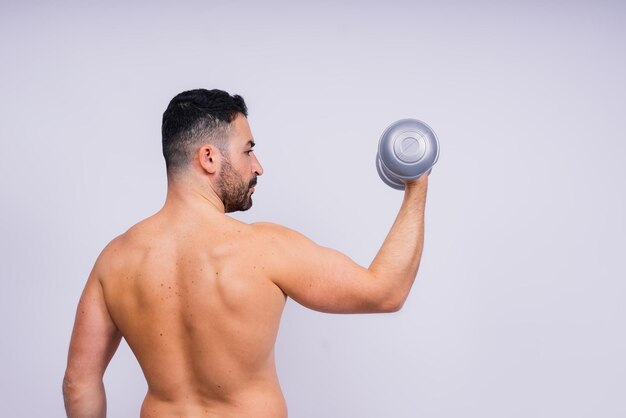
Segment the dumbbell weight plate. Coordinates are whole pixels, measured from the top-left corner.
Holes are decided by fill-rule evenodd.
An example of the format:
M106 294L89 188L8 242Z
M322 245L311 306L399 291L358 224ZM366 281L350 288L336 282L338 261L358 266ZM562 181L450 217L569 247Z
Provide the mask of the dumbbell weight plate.
M399 190L403 190L405 181L416 179L426 172L430 173L433 165L437 162L439 154L439 146L437 138L433 130L425 123L415 119L402 119L389 126L383 133L380 139L376 165L380 177L389 186Z
M405 183L399 179L395 178L388 174L384 168L381 159L378 153L376 156L376 166L379 176L383 181L384 183L393 188L399 190L405 190Z

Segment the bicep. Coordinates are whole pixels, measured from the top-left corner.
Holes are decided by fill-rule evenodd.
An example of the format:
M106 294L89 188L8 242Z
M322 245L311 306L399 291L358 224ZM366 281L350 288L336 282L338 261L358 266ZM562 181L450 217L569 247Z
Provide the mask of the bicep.
M67 371L75 380L92 379L101 379L121 340L121 334L110 317L104 298L102 285L92 272L82 293L77 309L75 321L70 344L68 359L68 367Z
M274 258L275 270L274 281L285 294L304 306L318 311L330 313L364 313L385 311L385 290L381 281L377 279L371 271L359 265L341 252L318 245L302 235L287 229L278 235Z

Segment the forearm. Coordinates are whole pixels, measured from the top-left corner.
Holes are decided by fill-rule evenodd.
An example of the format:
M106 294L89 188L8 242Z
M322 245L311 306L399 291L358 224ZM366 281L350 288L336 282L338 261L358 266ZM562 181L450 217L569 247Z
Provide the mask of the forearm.
M401 305L408 295L416 276L421 259L424 239L424 221L426 198L429 179L425 176L417 181L408 184L401 207L394 223L384 242L369 268L376 278L383 282L383 287L388 290L394 299L399 300L397 304Z
M102 418L106 417L106 398L104 386L102 381L87 384L75 382L65 377L63 384L63 393L66 412L68 418Z

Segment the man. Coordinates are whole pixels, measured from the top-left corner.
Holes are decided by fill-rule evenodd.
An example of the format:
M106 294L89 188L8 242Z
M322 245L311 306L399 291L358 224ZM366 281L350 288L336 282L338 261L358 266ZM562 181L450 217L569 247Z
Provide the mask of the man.
M167 169L168 193L163 208L109 243L97 259L78 305L63 388L66 410L69 417L104 417L107 409L102 377L123 336L136 356L147 380L148 390L141 409L141 417L287 417L287 409L275 371L274 344L287 296L311 309L332 313L396 312L403 305L417 273L423 246L424 215L428 175L408 183L397 219L369 268L363 268L341 253L319 246L293 230L269 223L244 224L224 214L250 208L257 179L264 172L252 149L255 144L247 120L247 109L242 97L217 90L194 90L181 93L171 101L162 119L163 149Z

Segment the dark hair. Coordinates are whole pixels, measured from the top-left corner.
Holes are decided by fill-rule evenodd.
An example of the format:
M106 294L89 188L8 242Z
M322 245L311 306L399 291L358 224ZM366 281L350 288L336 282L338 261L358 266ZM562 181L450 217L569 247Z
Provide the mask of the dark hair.
M200 145L209 142L214 144L221 150L225 150L227 146L227 140L230 124L236 117L240 113L247 117L247 107L243 98L238 95L231 96L228 92L220 90L195 89L178 94L171 100L163 115L162 126L162 146L168 175L174 173L187 166L191 161L193 154Z

